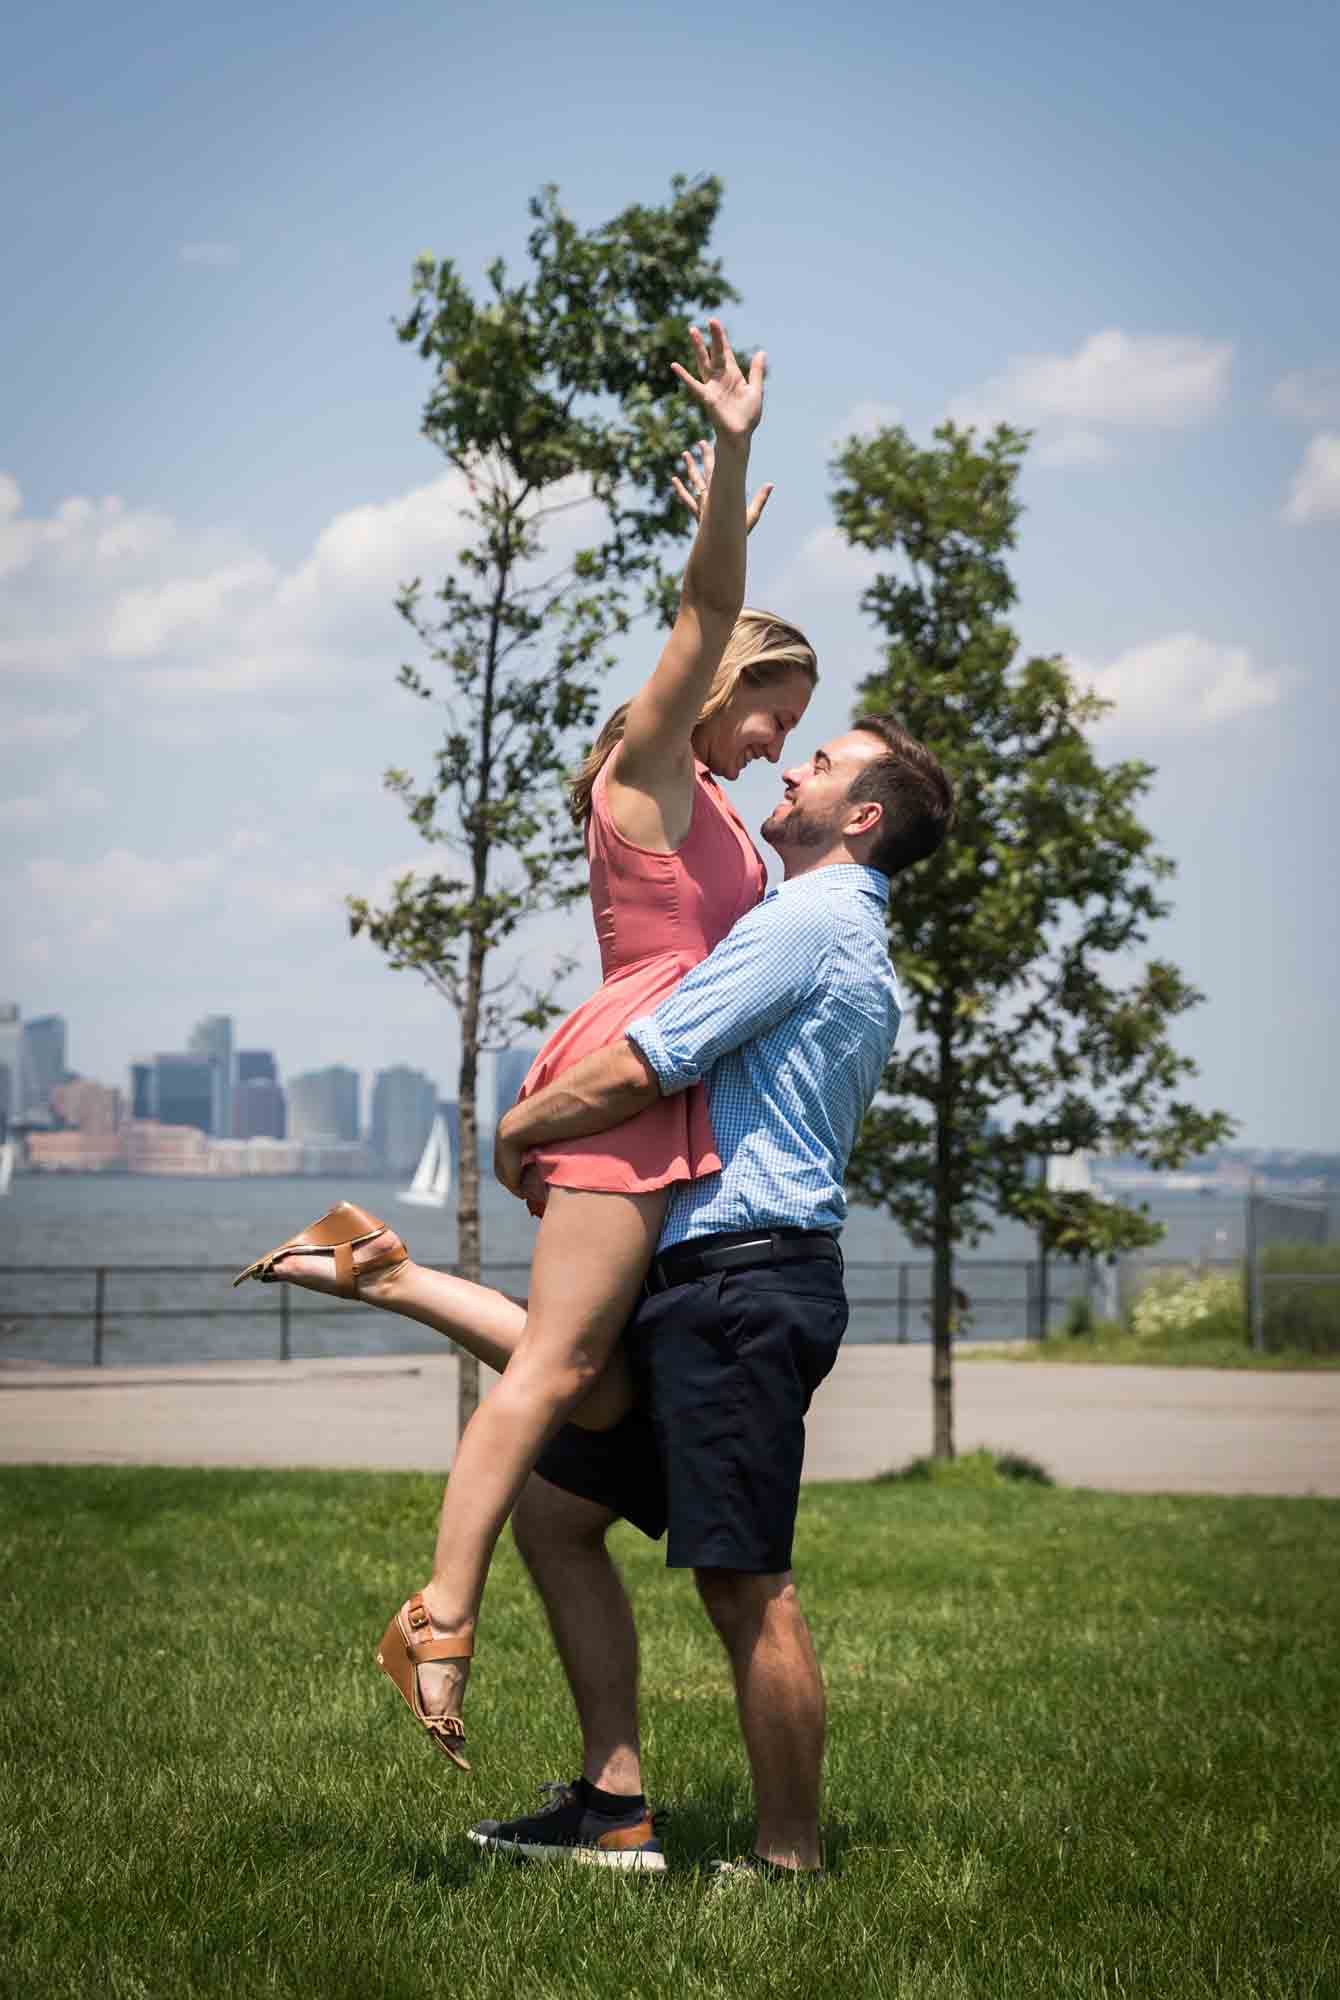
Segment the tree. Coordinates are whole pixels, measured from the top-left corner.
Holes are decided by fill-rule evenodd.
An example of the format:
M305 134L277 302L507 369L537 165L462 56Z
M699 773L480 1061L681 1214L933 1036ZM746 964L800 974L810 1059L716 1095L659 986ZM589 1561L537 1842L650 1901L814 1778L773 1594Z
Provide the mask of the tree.
M706 250L723 194L719 180L675 178L665 206L633 206L586 233L565 214L552 185L530 202L529 271L514 280L500 258L488 268L486 295L477 302L451 262L423 256L414 265L411 308L396 330L434 369L421 426L467 483L468 542L431 595L417 578L403 587L396 606L426 649L432 672L403 664L398 684L443 711L442 736L426 780L396 769L385 776L439 865L398 879L383 907L349 898L350 931L367 933L396 969L420 972L456 1009L461 1034L457 1267L475 1281L481 1274L476 1086L480 1053L552 1020L559 961L539 984L521 985L511 964L492 977L490 960L536 914L561 908L585 891L582 847L566 814L561 784L597 714L598 688L636 614L666 609L672 586L657 552L683 526L668 481L682 426L670 364L688 352L688 323L737 297ZM463 1428L478 1400L478 1362L462 1355L459 1418Z
M883 666L859 686L861 712L892 711L941 758L957 789L957 821L940 853L896 881L890 915L893 957L915 1014L915 1039L896 1053L858 1143L849 1178L857 1197L886 1208L933 1260L933 1453L953 1457L952 1321L957 1249L980 1240L991 1212L1031 1224L1045 1253L1104 1255L1156 1241L1163 1231L1144 1212L1086 1193L1049 1191L1042 1169L1049 1155L1108 1145L1169 1168L1221 1141L1233 1128L1223 1112L1202 1112L1181 1095L1196 1066L1169 1041L1169 1027L1203 998L1166 959L1151 958L1123 985L1121 976L1168 907L1160 893L1175 871L1136 814L1154 768L1136 760L1103 765L1087 732L1107 707L1055 656L1019 659L1019 642L1005 619L1016 595L1005 561L1022 510L1015 489L1027 437L1002 425L980 443L973 431L945 423L921 450L900 426L848 441L835 462L835 517L850 544L892 556L861 600L883 635Z

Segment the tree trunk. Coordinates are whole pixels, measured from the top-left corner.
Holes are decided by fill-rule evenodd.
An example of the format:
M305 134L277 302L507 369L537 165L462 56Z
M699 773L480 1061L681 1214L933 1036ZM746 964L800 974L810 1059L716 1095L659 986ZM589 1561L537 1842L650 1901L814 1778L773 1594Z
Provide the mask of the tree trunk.
M955 1457L953 1410L953 1274L951 1155L953 1121L952 1108L951 1057L947 1037L942 1030L939 1038L941 1091L936 1110L934 1192L932 1315L932 1354L933 1458L951 1460Z
M461 1054L458 1089L460 1124L460 1166L457 1209L458 1226L457 1265L462 1276L478 1284L481 1276L481 1246L477 1098L479 1017L485 952L482 939L476 931L470 939L465 999L461 1015ZM479 1361L458 1346L458 1440L479 1403Z

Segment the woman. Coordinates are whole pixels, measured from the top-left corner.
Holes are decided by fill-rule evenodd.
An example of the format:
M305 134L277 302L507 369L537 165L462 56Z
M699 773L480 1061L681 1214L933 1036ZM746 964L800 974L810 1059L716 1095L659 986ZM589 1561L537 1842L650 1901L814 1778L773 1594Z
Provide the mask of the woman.
M497 1536L544 1442L575 1410L596 1427L616 1421L628 1404L622 1365L608 1366L655 1247L672 1185L719 1170L702 1087L655 1104L613 1133L540 1153L527 1166L531 1206L541 1217L526 1309L504 1296L410 1264L401 1242L373 1218L345 1204L242 1274L334 1289L432 1324L505 1373L462 1435L443 1504L432 1580L391 1618L376 1657L449 1760L465 1769L460 1711L480 1599ZM712 421L717 447L705 481L689 469L694 493L675 485L700 518L674 628L647 686L607 724L573 788L574 815L584 821L605 984L548 1041L522 1090L534 1090L656 1005L764 893L764 865L711 775L734 777L757 755L774 760L807 705L817 670L803 635L764 613L742 613L746 534L767 500L766 488L747 511L745 485L750 440L762 414L764 356L742 375L718 322L711 321L711 348L692 330L700 377L674 369Z

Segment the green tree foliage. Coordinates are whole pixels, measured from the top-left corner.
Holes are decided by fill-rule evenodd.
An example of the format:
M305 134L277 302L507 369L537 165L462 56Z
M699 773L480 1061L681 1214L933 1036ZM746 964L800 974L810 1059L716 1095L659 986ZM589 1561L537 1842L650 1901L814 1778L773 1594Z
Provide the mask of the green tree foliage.
M884 1207L933 1258L933 1451L953 1456L952 1323L956 1253L979 1239L993 1212L1031 1225L1045 1253L1105 1255L1156 1241L1162 1230L1144 1212L1085 1193L1050 1191L1039 1168L1048 1155L1109 1146L1169 1168L1221 1141L1232 1128L1224 1113L1200 1111L1184 1094L1196 1065L1172 1045L1169 1029L1203 997L1163 958L1130 967L1168 907L1162 892L1175 871L1137 815L1154 770L1143 762L1100 763L1088 730L1108 705L1080 686L1059 656L1023 658L1007 617L1016 594L1004 557L1015 546L1025 436L1001 425L988 439L946 423L923 450L899 426L849 441L836 459L835 517L850 544L891 557L862 600L883 635L883 666L859 688L864 712L891 710L942 759L957 788L957 825L938 856L897 880L890 913L895 964L912 1004L914 1035L897 1051L853 1159L850 1181L859 1198Z
M562 960L538 986L520 983L505 952L496 976L489 963L532 915L562 907L585 889L582 849L563 808L562 781L597 716L598 687L634 617L650 608L663 613L673 586L658 557L666 538L683 532L667 475L686 439L671 364L688 353L688 324L737 297L706 250L723 196L719 180L676 177L664 206L633 206L588 232L567 217L552 186L531 201L527 270L515 279L497 259L477 300L450 261L421 257L414 267L411 307L396 331L434 370L421 427L468 484L467 543L444 579L406 584L396 605L426 651L427 665L402 665L399 685L442 712L441 736L426 777L395 769L385 776L438 865L398 879L381 908L350 898L350 929L369 935L395 968L420 972L456 1009L461 1030L458 1267L477 1280L480 1266L476 1093L479 1054L544 1027L558 1010L550 997ZM477 1364L462 1356L461 1422L477 1399Z

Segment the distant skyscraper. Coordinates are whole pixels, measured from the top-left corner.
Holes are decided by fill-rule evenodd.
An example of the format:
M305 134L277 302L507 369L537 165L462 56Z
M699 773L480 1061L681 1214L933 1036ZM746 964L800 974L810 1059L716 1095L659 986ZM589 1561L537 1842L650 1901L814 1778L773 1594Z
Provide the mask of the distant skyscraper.
M437 1102L436 1084L423 1073L402 1064L377 1073L372 1090L369 1132L369 1142L388 1172L395 1174L410 1172L418 1162L432 1126Z
M152 1064L144 1061L130 1064L130 1091L131 1117L136 1120L150 1120L156 1116L154 1109L154 1073Z
M12 1002L0 1002L0 1137L4 1137L10 1119L17 1116L23 1104L22 1029L19 1006Z
M340 1066L331 1067L289 1080L288 1105L289 1138L307 1144L322 1139L357 1141L359 1134L358 1108L359 1080L357 1072Z
M151 1117L164 1125L194 1128L207 1135L212 1132L217 1103L217 1060L209 1055L178 1053L161 1053L154 1058L150 1082Z
M522 1082L538 1054L538 1049L516 1048L498 1052L494 1058L494 1120L495 1126L515 1102Z
M210 1129L216 1136L231 1137L232 1127L233 1040L233 1025L230 1017L218 1015L205 1017L193 1030L187 1043L191 1054L208 1057L216 1066L212 1096L211 1123Z
M62 1016L35 1017L23 1025L22 1038L23 1090L23 1110L47 1109L51 1106L51 1092L63 1081L66 1065L66 1023Z
M240 1050L236 1058L236 1074L238 1084L254 1081L279 1082L275 1056L269 1050Z
M280 1140L286 1137L286 1105L284 1091L277 1082L261 1077L250 1077L237 1083L233 1096L234 1137L238 1139L265 1138Z

